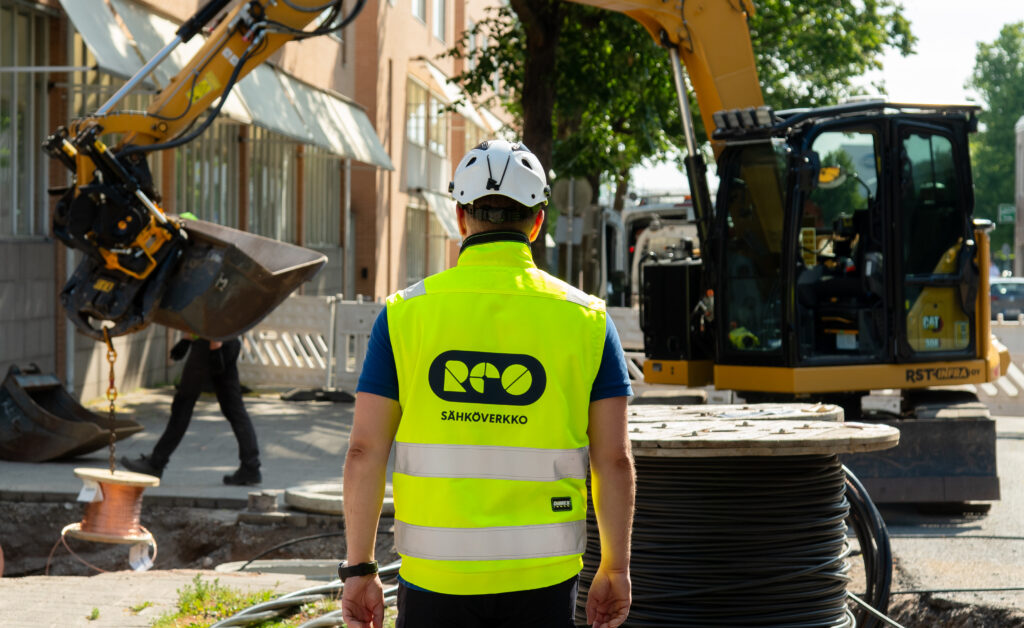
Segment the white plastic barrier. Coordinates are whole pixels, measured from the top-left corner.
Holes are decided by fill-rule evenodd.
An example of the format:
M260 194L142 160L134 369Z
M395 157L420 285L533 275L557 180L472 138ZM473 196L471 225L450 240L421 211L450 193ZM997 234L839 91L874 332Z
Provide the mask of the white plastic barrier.
M367 350L368 341L373 324L377 316L386 306L381 303L354 301L338 301L334 339L334 362L333 379L327 387L354 392Z
M249 386L260 386L340 389L354 391L364 358L373 321L385 305L370 302L344 301L335 296L319 297L293 295L287 299L254 328L244 334L238 363L241 380Z

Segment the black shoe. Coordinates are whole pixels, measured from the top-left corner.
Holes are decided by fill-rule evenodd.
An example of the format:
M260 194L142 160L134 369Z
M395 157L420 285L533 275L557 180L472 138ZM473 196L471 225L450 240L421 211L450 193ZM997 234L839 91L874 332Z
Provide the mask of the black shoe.
M147 455L143 454L136 459L131 459L127 457L122 457L121 462L124 467L130 471L153 476L158 478L162 477L163 467L157 467Z
M223 482L227 485L233 485L246 486L257 485L261 483L262 477L258 467L256 468L241 466L232 474L223 476Z

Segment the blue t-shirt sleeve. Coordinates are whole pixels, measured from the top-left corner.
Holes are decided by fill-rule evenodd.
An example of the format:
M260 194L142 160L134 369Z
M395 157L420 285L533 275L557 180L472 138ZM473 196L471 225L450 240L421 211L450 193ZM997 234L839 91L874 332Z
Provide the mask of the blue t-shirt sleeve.
M606 316L606 333L601 363L593 384L590 398L591 402L607 398L622 396L633 396L624 355L619 337L611 316Z
M399 390L396 364L390 340L386 308L380 312L375 320L368 343L367 351L357 385L357 392L366 392L390 398L399 401Z

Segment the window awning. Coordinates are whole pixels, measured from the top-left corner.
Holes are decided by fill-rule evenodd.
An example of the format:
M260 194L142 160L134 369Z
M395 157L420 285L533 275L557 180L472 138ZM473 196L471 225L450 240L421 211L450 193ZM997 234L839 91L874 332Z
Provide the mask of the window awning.
M487 124L487 128L493 133L496 133L507 125L485 108L480 110L481 115Z
M124 79L131 78L144 64L138 53L117 23L109 7L101 0L59 0L75 29L79 32L88 48L96 58L100 70Z
M367 115L357 105L337 96L312 87L281 72L280 77L287 93L298 109L311 133L313 142L340 156L376 166L389 170L394 170L393 164L377 135Z
M450 238L456 240L462 240L456 217L456 205L454 199L447 195L432 191L424 190L419 190L427 204L429 209L436 217Z
M266 64L260 64L239 81L236 87L252 116L253 124L286 136L303 143L312 143L313 135L304 122L300 114L288 96L277 70Z
M425 65L435 81L440 85L448 101L448 104L454 105L455 110L464 117L483 129L487 129L487 126L481 116L471 104L468 95L461 87L449 79L437 68L433 64L427 63Z
M111 0L113 7L132 35L143 57L147 60L152 59L162 48L165 44L173 40L179 25L126 0ZM203 36L196 36L189 41L178 45L155 69L154 74L162 86L167 86L173 77L184 68L205 43ZM252 117L238 95L237 90L231 90L220 113L235 121L244 124L252 124Z
M391 170L394 166L367 115L357 105L335 95L306 85L267 64L262 64L245 76L228 95L221 114L243 124L255 124L300 142L317 144L340 156ZM131 35L130 40L116 21L114 14L103 0L60 0L69 18L95 57L101 70L123 78L130 78L167 43L173 40L179 25L127 0L110 0L110 4ZM198 36L174 48L151 75L160 85L165 86L185 67L204 44L202 37Z

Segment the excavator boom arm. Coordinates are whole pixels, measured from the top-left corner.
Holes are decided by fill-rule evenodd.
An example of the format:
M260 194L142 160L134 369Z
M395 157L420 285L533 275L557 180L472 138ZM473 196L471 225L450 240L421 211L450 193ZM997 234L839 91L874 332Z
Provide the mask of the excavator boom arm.
M129 333L153 321L212 339L235 337L255 324L327 261L319 253L216 225L172 219L163 212L145 154L178 146L197 138L213 120L220 106L212 108L218 97L222 103L233 86L288 41L324 34L350 23L366 1L358 0L346 16L340 0L210 0L178 30L174 38L93 115L80 118L49 136L42 147L76 175L73 183L57 204L53 219L55 235L67 246L81 250L86 256L61 293L61 300L73 323L85 334L98 339ZM188 40L230 4L234 4L186 66L157 95L144 113L113 111L122 96L141 81L177 45ZM102 141L114 138L113 148Z
M571 0L579 3L625 14L642 24L657 43L676 47L690 77L708 137L716 129L712 116L716 111L762 106L764 101L755 65L747 18L755 12L751 0L674 0L667 2L660 0Z

